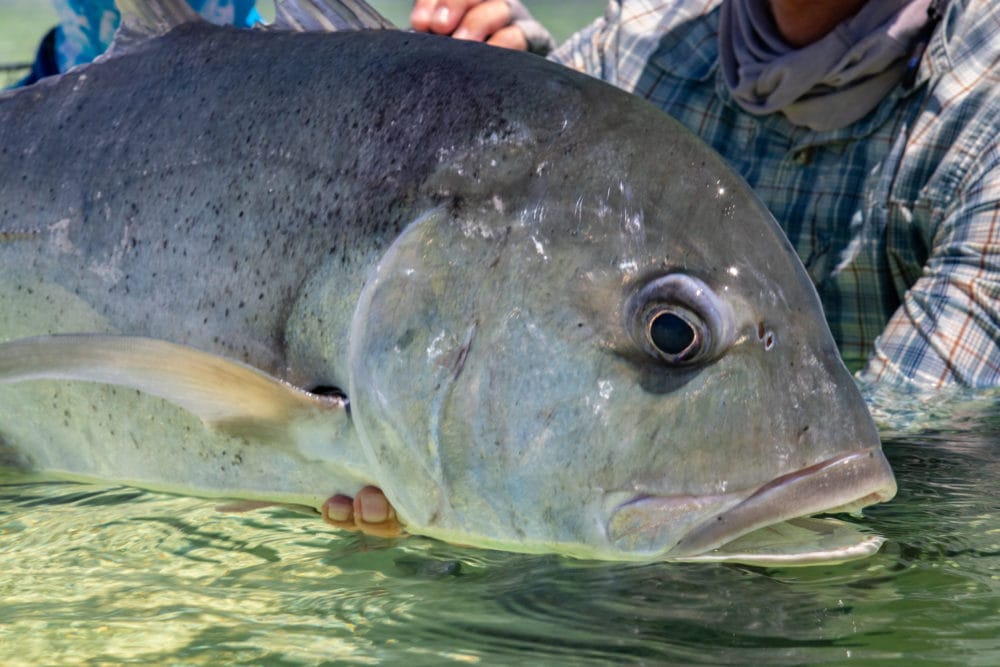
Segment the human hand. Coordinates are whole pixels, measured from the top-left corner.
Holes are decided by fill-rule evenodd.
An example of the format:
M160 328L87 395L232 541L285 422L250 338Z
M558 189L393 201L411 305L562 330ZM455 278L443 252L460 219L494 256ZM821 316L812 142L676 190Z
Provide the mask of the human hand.
M410 18L412 27L419 31L451 36L455 38L476 41L483 41L491 45L518 50L526 50L543 55L552 50L554 43L550 35L531 15L519 0L416 0Z
M324 520L329 524L339 528L382 537L398 537L406 534L400 523L393 508L380 489L373 486L367 486L360 490L353 498L340 494L331 497L324 504L321 511Z

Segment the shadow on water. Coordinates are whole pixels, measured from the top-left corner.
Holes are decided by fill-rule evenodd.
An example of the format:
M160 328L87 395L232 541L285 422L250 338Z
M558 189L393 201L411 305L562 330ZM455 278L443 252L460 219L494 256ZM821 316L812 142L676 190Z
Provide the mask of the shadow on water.
M898 659L910 664L1000 664L1000 585L1000 506L995 482L1000 465L998 417L989 415L975 423L886 438L885 448L899 478L900 493L892 503L869 509L863 521L891 540L875 558L838 566L778 569L700 564L615 565L464 549L421 539L389 541L325 531L314 518L275 508L239 515L216 513L214 503L122 489L37 481L8 474L0 480L0 662L7 664L132 661L195 664L446 664L450 663L529 664L879 664Z

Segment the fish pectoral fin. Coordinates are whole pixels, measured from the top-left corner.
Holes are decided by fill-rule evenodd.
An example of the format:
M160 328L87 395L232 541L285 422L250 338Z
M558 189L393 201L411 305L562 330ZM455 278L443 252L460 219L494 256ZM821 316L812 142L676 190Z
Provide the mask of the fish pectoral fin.
M309 393L246 364L189 347L149 338L100 334L69 334L24 338L0 343L0 384L42 379L92 382L129 387L172 403L197 416L209 427L231 434L277 443L313 458L324 459L328 443L343 442L351 426L344 398Z
M363 0L275 0L276 15L274 23L270 25L270 29L300 32L331 32L345 30L378 29L394 29L393 24Z

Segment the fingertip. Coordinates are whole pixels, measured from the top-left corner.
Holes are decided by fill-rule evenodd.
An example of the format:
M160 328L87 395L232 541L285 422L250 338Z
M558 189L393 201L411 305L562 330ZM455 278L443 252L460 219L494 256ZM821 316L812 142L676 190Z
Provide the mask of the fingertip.
M487 42L489 45L521 51L527 51L528 47L526 37L521 29L514 25L510 25L500 29L493 34Z
M434 9L437 5L437 0L416 0L410 14L410 20L411 26L414 30L426 32L430 31L430 26Z
M430 27L431 15L430 11L418 8L415 8L410 15L410 24L412 29L422 32L428 32Z
M455 13L446 5L440 5L433 13L430 20L430 29L435 33L444 35L451 34L456 27Z
M382 524L395 516L391 506L381 490L373 486L367 486L359 491L354 498L354 512L361 522L368 524Z
M492 40L494 35L509 26L510 20L510 8L505 0L487 0L474 6L465 13L461 20L460 24L453 34L455 38L477 41L483 41Z
M343 527L343 524L353 523L354 517L354 501L351 497L344 495L335 495L325 501L321 509L323 520L332 525Z

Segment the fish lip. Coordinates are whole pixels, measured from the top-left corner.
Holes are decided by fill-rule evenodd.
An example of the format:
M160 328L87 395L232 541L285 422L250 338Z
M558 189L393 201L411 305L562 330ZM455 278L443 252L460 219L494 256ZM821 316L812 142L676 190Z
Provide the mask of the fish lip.
M667 554L673 557L692 556L708 552L757 529L791 519L817 514L853 511L866 506L890 500L896 493L895 477L880 447L874 446L840 455L792 472L765 483L743 500L706 520L687 533Z

